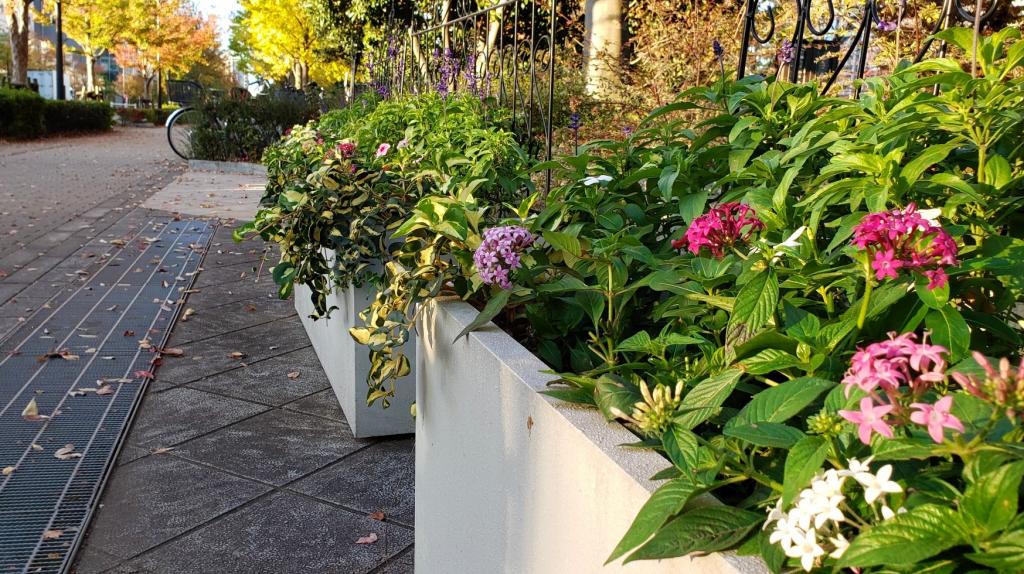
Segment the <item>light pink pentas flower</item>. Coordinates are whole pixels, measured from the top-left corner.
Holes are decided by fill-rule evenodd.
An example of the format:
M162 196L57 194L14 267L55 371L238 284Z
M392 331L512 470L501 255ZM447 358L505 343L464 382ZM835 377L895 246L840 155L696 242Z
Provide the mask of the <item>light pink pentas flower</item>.
M749 205L732 202L718 204L708 212L696 218L682 237L671 242L674 249L686 249L695 254L699 254L702 247L707 247L715 257L723 257L726 249L739 242L746 242L753 232L764 229L764 223L756 217L756 212Z
M938 444L944 441L944 428L953 429L961 433L965 431L964 426L958 418L949 413L954 399L950 394L938 400L934 405L923 403L912 403L911 407L918 410L910 414L910 420L915 423L926 427L931 438Z
M376 158L380 158L386 155L389 151L391 147L389 143L381 143L378 147L375 154Z
M969 393L1001 409L1011 421L1015 421L1024 411L1024 357L1022 357L1017 366L1013 366L1008 358L1001 358L998 362L999 370L995 369L984 355L975 351L973 357L977 364L982 367L985 373L984 378L959 372L953 373L953 378Z
M482 281L486 284L497 284L503 289L508 289L512 287L510 276L511 271L521 267L522 263L520 254L534 242L534 237L526 228L519 226L501 226L487 229L484 233L484 239L473 255L475 265Z
M906 208L868 214L854 227L852 243L860 249L868 251L873 271L877 280L897 279L901 270L918 272L929 279L928 289L942 288L949 281L944 268L958 264L958 247L950 234L921 215L912 202Z
M913 423L926 427L933 440L939 444L944 440L943 427L964 432L960 421L949 412L954 398L948 395L931 404L923 402L926 394L947 379L945 355L947 351L944 347L928 343L926 334L919 341L914 333L896 334L891 332L888 340L873 343L857 351L851 360L851 364L842 381L848 397L855 387L868 395L860 400L860 411L840 410L839 415L858 426L858 435L863 444L869 444L872 433L876 432L888 438L892 438L892 428Z
M872 433L876 432L888 438L893 438L892 426L885 421L885 416L893 410L893 405L875 405L870 397L865 397L860 402L860 411L839 410L839 414L845 419L858 425L858 435L862 443L869 444Z

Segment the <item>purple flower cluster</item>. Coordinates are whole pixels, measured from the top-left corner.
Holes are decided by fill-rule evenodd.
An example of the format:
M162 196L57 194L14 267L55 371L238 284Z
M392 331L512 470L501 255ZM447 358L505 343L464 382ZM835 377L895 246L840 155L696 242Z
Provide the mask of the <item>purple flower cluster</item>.
M716 59L722 59L724 56L724 49L718 40L719 39L714 39L712 43L712 48L713 54Z
M777 51L776 58L777 62L781 65L789 64L793 61L795 52L793 42L788 39L784 39Z
M503 289L508 289L512 287L510 272L522 266L520 255L525 249L532 245L535 239L528 230L520 226L501 226L487 229L484 233L484 240L474 253L473 259L482 281L486 284L497 284Z
M458 74L458 64L451 49L445 49L444 55L440 63L438 79L436 86L436 90L442 97L446 97L449 93L454 79L456 79ZM434 55L436 59L439 55L439 51L435 48Z
M754 209L743 203L726 202L718 205L705 214L698 217L693 221L683 237L672 242L673 249L686 249L698 255L702 247L707 247L715 257L723 257L726 249L732 246L738 241L746 241L753 232L764 228L764 223L757 217Z
M912 202L904 210L896 209L886 212L873 213L865 216L855 228L852 243L861 249L868 251L877 280L898 277L900 268L919 272L929 279L928 289L944 287L948 280L944 268L958 264L958 248L951 235L939 226L935 225L918 213Z
M944 441L944 429L949 428L962 433L964 428L960 420L950 413L954 397L947 395L932 404L923 402L924 394L946 379L945 347L929 344L925 335L919 344L914 333L898 335L891 333L889 340L873 343L855 354L842 382L848 395L855 387L869 394L860 401L859 410L840 410L839 414L845 419L858 425L859 438L865 444L870 444L871 434L877 433L888 438L893 438L892 425L918 424L925 427L935 443Z

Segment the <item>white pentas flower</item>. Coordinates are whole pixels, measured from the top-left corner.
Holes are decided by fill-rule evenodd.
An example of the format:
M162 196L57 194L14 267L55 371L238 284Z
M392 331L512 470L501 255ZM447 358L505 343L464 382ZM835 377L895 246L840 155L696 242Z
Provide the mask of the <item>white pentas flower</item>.
M894 481L890 480L893 469L892 465L884 465L874 474L867 472L858 472L852 476L864 489L865 499L869 504L873 503L885 494L902 492L902 487Z
M606 175L599 175L597 176L588 176L580 181L585 185L590 186L610 182L614 179L610 176Z
M819 545L815 529L811 528L805 534L794 536L792 545L784 551L787 556L800 559L801 565L806 572L812 570L819 557L825 554L825 550Z

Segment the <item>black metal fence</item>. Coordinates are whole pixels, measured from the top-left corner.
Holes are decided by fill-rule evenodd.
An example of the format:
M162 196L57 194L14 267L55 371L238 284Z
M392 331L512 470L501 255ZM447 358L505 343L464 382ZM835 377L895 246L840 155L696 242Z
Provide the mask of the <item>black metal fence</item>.
M907 6L905 0L901 0L896 8L895 20L887 21L882 19L879 0L866 0L853 29L841 29L833 0L825 0L824 5L815 4L813 0L795 0L796 22L792 37L780 40L772 56L781 71L785 65L789 82L796 82L808 78L827 77L822 89L823 93L833 88L846 70L851 59L856 58L853 70L848 73L852 79L864 79L871 51L872 28L890 32L902 23ZM737 72L738 79L746 76L752 47L774 44L777 30L776 25L775 0L745 0L745 10ZM976 19L975 15L980 3L968 7L960 0L944 0L939 15L929 36L924 42L914 61L919 61L931 52L934 41L931 36L942 30L964 22L977 28L997 11L1001 0L987 0L990 5L980 11L980 18ZM811 9L817 6L826 15L823 21L816 22ZM939 41L938 55L945 55L947 45Z
M486 8L469 10L445 3L424 19L427 24L402 30L392 29L390 35L368 60L367 65L373 89L383 96L434 91L443 95L466 91L483 99L492 99L497 105L512 111L512 127L522 142L535 157L549 159L552 155L553 118L556 58L556 0L530 2L526 8L520 0L506 0Z

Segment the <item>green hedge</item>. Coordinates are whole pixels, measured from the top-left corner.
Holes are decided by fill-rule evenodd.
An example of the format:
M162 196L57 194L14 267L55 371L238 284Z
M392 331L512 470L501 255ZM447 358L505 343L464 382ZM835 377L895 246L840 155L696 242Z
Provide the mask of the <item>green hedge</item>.
M298 124L303 124L319 116L319 102L300 96L292 97L269 94L246 99L226 98L211 100L198 104L202 114L191 135L192 151L197 159L221 161L242 161L259 162L265 148L278 141L286 130Z
M44 113L45 100L35 93L27 90L20 90L0 88L0 137L9 138L34 138L45 134Z
M0 137L18 139L25 139L60 133L102 131L110 129L114 111L106 102L46 100L34 92L24 90L0 89Z

